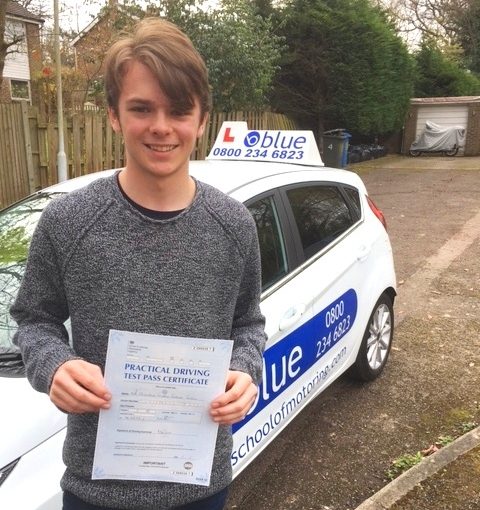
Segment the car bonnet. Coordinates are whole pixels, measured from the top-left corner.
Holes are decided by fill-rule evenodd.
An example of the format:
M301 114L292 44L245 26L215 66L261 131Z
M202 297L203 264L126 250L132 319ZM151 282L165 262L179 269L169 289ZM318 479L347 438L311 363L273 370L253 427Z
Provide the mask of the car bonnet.
M4 466L25 454L61 430L66 426L66 414L62 413L52 404L47 395L36 392L30 385L26 378L0 377L0 407L2 411L2 417L0 421L0 436L2 444L0 451L0 467Z

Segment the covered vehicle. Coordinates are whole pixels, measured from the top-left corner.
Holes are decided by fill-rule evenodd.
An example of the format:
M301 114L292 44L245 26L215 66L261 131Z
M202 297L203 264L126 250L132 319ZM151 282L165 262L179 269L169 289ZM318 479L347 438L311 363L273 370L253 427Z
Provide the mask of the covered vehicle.
M459 148L465 145L466 129L462 126L457 126L443 127L431 121L427 121L424 130L411 145L409 152L411 156L418 156L423 152L439 152L449 156L455 156L458 152Z

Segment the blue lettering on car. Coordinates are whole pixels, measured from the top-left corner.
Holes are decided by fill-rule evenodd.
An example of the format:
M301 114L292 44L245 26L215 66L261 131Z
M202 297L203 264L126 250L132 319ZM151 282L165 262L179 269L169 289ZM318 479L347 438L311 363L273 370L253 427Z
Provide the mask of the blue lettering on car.
M256 402L245 419L233 426L233 432L237 431L289 387L292 383L313 366L348 333L354 323L357 312L357 295L353 288L349 290L304 324L264 352L263 373Z

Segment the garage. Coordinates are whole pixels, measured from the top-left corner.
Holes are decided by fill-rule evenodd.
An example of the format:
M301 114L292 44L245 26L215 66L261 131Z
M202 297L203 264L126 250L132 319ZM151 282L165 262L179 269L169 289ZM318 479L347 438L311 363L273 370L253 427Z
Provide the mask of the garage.
M460 126L466 128L466 140L465 147L461 148L458 154L460 156L472 156L480 154L480 96L465 96L463 97L419 98L411 99L404 130L402 149L402 154L407 154L412 143L423 131L427 121L431 121L443 127L449 127Z

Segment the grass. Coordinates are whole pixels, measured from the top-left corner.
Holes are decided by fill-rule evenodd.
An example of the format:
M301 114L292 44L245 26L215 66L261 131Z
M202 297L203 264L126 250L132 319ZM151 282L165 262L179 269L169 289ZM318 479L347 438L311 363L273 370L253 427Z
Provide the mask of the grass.
M479 425L473 421L464 421L456 429L457 435L454 437L450 435L445 435L439 436L433 445L424 451L419 451L414 454L409 454L407 453L402 455L393 461L390 467L386 472L387 479L391 481L393 480L412 467L421 462L424 457L432 453L436 450L446 446L451 443L458 437L472 430Z
M406 471L415 465L421 462L423 456L420 451L415 454L405 454L399 457L393 461L391 467L387 470L386 475L389 480L393 480Z

